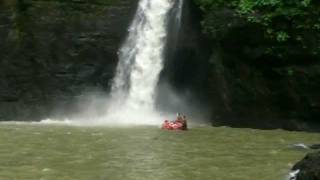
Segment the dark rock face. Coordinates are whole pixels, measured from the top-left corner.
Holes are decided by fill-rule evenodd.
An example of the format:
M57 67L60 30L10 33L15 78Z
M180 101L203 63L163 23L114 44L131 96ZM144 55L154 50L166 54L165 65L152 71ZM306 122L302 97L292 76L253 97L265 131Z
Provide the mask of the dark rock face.
M162 75L166 80L171 82L174 87L179 90L190 89L195 92L202 90L205 86L205 80L208 74L208 60L210 57L211 47L207 38L202 34L200 22L201 22L201 13L196 5L193 4L192 1L184 1L184 5L182 17L182 21L180 29L177 35L177 42L173 48L172 45L172 40L169 39L168 49L167 56L164 68ZM203 94L204 93L199 93L198 95Z
M208 35L211 41L212 53L209 63L209 68L206 91L212 108L212 120L214 125L224 125L236 127L268 128L281 128L291 130L309 130L318 131L320 126L318 119L320 116L320 78L320 64L316 57L305 53L301 51L295 51L294 47L290 48L293 52L288 52L289 56L285 58L264 54L270 45L259 27L253 25L235 16L233 10L220 8L215 11L210 12L210 18L213 19L212 25L217 29L217 33Z
M209 117L208 112L204 110L207 106L206 102L207 94L205 91L206 81L208 73L208 62L211 52L211 48L207 38L203 35L201 28L201 13L198 7L192 1L184 0L182 16L180 27L179 29L175 23L175 22L169 24L167 43L165 54L165 60L163 69L161 73L157 91L157 108L161 111L175 113L180 112L188 116L188 118L201 121L201 120L208 121Z
M305 158L296 164L293 168L293 170L297 170L299 169L300 171L297 176L297 180L319 180L320 178L320 152L317 152L313 153L307 154Z
M85 0L70 0L62 1L58 0L52 1L46 0L42 1L20 0L5 0L0 2L0 120L36 120L50 116L54 112L56 107L63 111L67 111L70 104L84 91L88 89L101 89L107 92L109 81L113 76L117 60L117 51L127 33L127 29L137 5L138 0L108 0L104 1L98 0L89 1Z

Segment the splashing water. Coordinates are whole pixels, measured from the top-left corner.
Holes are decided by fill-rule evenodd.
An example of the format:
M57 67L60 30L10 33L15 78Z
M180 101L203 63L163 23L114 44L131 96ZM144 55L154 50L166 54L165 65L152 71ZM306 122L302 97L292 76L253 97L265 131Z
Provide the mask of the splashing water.
M155 96L159 75L163 67L163 58L168 32L167 28L170 17L170 11L177 7L174 17L180 24L181 18L181 11L183 0L176 1L172 0L140 0L137 12L133 21L129 29L129 34L125 42L119 52L119 63L117 67L117 71L113 81L111 92L111 106L108 110L108 120L110 118L122 123L143 124L152 124L157 123L161 120L160 116L155 110Z
M300 170L297 170L290 172L288 178L287 176L287 180L296 180L297 178L297 176L300 172Z

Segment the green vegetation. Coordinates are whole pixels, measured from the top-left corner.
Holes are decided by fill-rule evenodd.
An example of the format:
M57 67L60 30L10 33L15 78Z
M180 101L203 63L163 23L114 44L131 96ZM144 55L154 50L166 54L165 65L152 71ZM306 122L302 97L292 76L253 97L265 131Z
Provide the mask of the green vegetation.
M202 29L211 44L212 56L209 69L210 73L208 83L208 91L214 105L213 111L217 114L214 121L219 118L223 125L226 119L234 119L226 124L241 125L245 122L256 127L262 124L266 127L275 127L275 125L288 129L304 129L299 120L306 122L317 122L320 108L318 90L319 92L320 60L320 1L314 0L234 0L227 1L220 0L193 0L202 13ZM242 116L244 120L235 121Z
M201 8L205 14L205 18L203 24L206 32L210 34L220 33L221 27L225 29L234 27L231 21L224 21L222 25L215 23L221 20L216 20L214 15L217 11L230 10L234 18L238 18L238 21L244 21L249 25L254 26L258 29L263 31L263 37L267 43L271 45L269 48L265 49L265 53L275 53L281 57L294 53L290 49L294 48L294 49L310 55L319 56L320 52L320 2L316 0L247 0L233 0L229 1L219 0L194 0Z

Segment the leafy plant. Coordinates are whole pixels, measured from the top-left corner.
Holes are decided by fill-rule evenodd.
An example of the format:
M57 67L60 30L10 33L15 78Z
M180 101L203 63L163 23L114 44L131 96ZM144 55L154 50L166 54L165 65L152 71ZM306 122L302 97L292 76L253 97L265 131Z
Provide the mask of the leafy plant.
M200 7L204 14L204 18L203 25L206 33L216 35L218 27L213 23L217 20L211 14L222 9L227 9L232 10L235 17L243 19L249 24L257 26L265 31L265 36L266 40L273 41L274 44L281 46L285 43L289 43L294 44L307 51L311 54L320 54L320 1L316 0L237 0L226 1L220 0L194 0Z

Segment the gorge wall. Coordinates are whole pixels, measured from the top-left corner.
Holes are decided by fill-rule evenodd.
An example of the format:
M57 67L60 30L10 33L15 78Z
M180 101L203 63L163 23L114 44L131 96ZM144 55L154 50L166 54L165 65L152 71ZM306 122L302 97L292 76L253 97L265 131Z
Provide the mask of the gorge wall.
M6 0L0 2L0 102L0 120L39 120L57 114L63 114L71 111L72 103L81 97L81 94L89 89L107 91L109 87L109 81L113 76L117 62L117 52L127 33L127 29L135 11L138 1L126 0L117 1L111 0L79 0L75 1L71 0L66 1L54 0Z
M212 53L209 63L209 71L207 85L208 98L211 103L214 125L230 125L236 127L281 128L292 130L319 130L320 104L320 69L319 54L316 49L320 47L319 37L320 33L313 28L308 29L313 23L310 19L317 17L313 12L309 15L304 13L320 7L318 2L311 2L308 8L288 4L280 8L280 12L274 12L274 5L266 3L261 3L261 9L253 9L253 16L246 16L238 13L243 6L237 7L237 0L232 3L227 3L223 1L209 1L195 0L202 9L202 27L210 43ZM267 34L275 30L283 28L290 35L288 40L281 39L285 33L281 31L274 39ZM273 17L266 29L266 25L257 23L262 16ZM296 14L287 16L288 11L304 12L303 15ZM303 26L307 17L310 24ZM252 20L255 16L257 21ZM245 5L245 1L240 1Z
M111 80L115 73L118 60L118 51L127 35L129 26L138 5L138 0L95 0L91 1L85 0L69 0L65 1L57 0L6 0L0 2L0 108L0 121L35 121L50 117L55 118L62 118L76 110L79 103L84 99L87 92L108 93L111 87ZM193 87L193 83L202 84L197 78L199 73L204 65L197 60L201 53L201 41L199 41L200 25L193 26L198 19L192 19L190 1L186 1L182 34L175 47L166 47L168 59L165 63L165 69L162 74L164 82L173 79L171 83L181 87ZM183 62L192 62L185 65L191 69L195 64L199 69L186 77L171 72L184 72L185 67ZM202 58L201 62L206 62L208 58Z
M169 44L167 56L160 82L169 82L176 92L190 92L199 103L207 106L210 113L210 120L213 125L228 125L236 127L275 128L281 128L293 130L316 130L319 126L320 108L320 77L320 67L318 59L301 53L290 56L295 61L285 62L278 57L266 56L262 52L268 45L262 37L259 28L253 26L234 16L232 11L227 8L222 8L211 13L203 11L192 1L186 1L184 8L181 30L176 44ZM0 120L39 120L57 114L62 115L72 111L73 103L82 98L83 92L90 91L108 92L110 88L110 80L114 74L118 59L117 52L127 33L127 29L137 6L138 0L70 0L66 1L58 0L5 0L0 2ZM214 17L214 24L222 30L215 35L204 33L205 28L201 22L208 16Z

